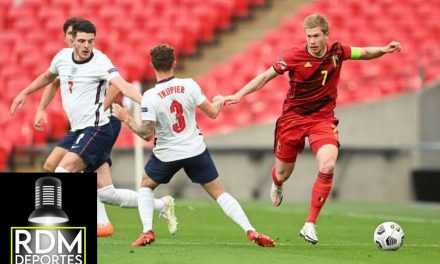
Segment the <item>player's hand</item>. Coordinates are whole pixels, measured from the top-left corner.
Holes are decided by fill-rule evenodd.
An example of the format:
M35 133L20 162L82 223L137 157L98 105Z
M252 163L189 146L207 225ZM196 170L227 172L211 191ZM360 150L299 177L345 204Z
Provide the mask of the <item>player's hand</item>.
M38 110L35 116L34 121L34 127L36 130L43 131L45 130L45 124L48 123L47 118L47 116L44 110Z
M27 96L25 94L19 93L14 99L11 105L10 112L11 115L13 116L15 114L16 110L20 108L25 104L26 98Z
M120 120L125 123L127 123L131 116L130 110L121 106L118 104L114 103L113 105L112 103L112 115Z
M392 53L398 51L396 52L400 52L401 48L400 43L395 41L390 42L386 47L385 45L385 53Z
M224 96L223 99L223 105L227 105L236 104L240 101L242 97L239 96L235 94L234 95Z
M213 99L213 104L219 108L221 109L224 103L223 100L223 96L219 95L216 95Z

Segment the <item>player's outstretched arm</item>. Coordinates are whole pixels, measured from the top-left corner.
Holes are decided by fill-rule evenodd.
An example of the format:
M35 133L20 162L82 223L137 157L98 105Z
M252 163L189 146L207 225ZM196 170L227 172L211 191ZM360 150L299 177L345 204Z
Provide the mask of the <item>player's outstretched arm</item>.
M269 69L257 76L249 82L242 88L237 92L234 95L224 96L222 103L224 105L236 104L245 96L256 91L261 88L271 80L277 76L278 76L278 73L273 69L275 68L271 67Z
M155 124L155 122L153 121L146 120L142 121L142 124L138 124L131 115L129 109L121 107L119 104L113 104L112 108L113 112L112 115L119 119L120 120L124 123L135 133L140 137L146 141L150 141L153 135Z
M11 115L14 115L17 109L22 107L24 105L27 96L44 87L50 83L54 81L57 75L52 73L48 70L36 78L33 82L20 92L14 99L11 105L10 112Z
M55 79L51 84L45 87L42 97L41 97L39 106L38 106L36 114L34 118L34 127L35 129L40 131L44 131L44 126L47 122L47 116L45 112L45 110L50 103L53 99L57 91L57 90L60 86L60 81L59 79Z
M113 103L117 96L119 95L120 91L120 90L113 85L110 84L108 88L104 102L104 110L108 109Z
M221 97L217 96L214 99L214 103L212 103L207 99L201 104L197 106L205 115L212 119L216 119L219 114L221 110Z
M391 41L388 45L381 47L366 47L360 48L360 55L357 59L365 60L374 59L380 57L385 54L387 53L400 52L401 48L400 43L395 41Z
M139 104L141 104L142 97L140 93L130 84L126 81L120 76L117 76L110 80L110 85L113 85L120 90L123 94ZM104 103L105 105L105 100Z

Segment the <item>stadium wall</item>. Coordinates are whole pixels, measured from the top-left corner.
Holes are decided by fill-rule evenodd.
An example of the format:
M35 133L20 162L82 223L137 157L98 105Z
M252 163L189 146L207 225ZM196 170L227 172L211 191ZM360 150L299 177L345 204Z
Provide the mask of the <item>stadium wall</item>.
M439 167L439 151L431 148L423 150L423 142L440 142L440 121L438 117L440 96L440 84L417 93L411 93L390 97L380 101L364 103L338 108L336 114L341 121L338 127L342 146L336 170L333 198L348 201L403 202L414 201L414 194L411 173L414 168ZM269 173L274 160L272 152L274 123L268 125L247 127L232 133L220 134L208 137L206 141L227 190L240 200L259 199L269 200L270 181ZM290 201L308 201L317 172L317 165L314 157L307 148L298 158L294 173L285 186L285 200ZM170 193L178 197L193 198L204 198L208 197L200 187L190 183L183 172L179 172L169 185L159 187L155 194L159 196ZM133 166L126 166L133 163L132 152L114 152L113 173L116 185L134 187ZM224 152L228 149L237 149L237 151Z

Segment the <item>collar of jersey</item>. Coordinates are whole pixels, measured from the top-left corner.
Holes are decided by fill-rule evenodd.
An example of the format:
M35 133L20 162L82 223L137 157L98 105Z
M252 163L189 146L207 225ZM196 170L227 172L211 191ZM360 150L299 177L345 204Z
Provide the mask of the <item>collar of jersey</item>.
M94 56L94 54L92 50L90 57L87 59L83 61L79 61L75 60L74 56L74 52L72 52L72 59L75 64L84 64L90 61Z
M328 46L327 44L326 52L320 57L316 56L309 52L307 45L306 46L306 52L313 57L319 59L323 58L327 53L328 51Z
M171 80L175 78L175 76L171 76L171 77L164 79L161 80L156 83L158 84L163 83Z

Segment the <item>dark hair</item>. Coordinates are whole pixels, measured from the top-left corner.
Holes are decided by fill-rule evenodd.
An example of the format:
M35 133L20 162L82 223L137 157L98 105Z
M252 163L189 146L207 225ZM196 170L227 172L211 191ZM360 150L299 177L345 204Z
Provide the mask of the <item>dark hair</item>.
M64 34L66 34L69 27L78 22L84 20L80 17L71 17L69 18L64 22L63 26L63 30Z
M154 69L160 72L169 71L172 67L173 63L175 59L174 54L174 49L171 47L165 44L160 44L151 49L150 52L152 62Z
M95 25L91 22L87 20L82 20L72 25L72 33L73 37L76 37L77 32L92 33L95 35L96 35L96 29Z

